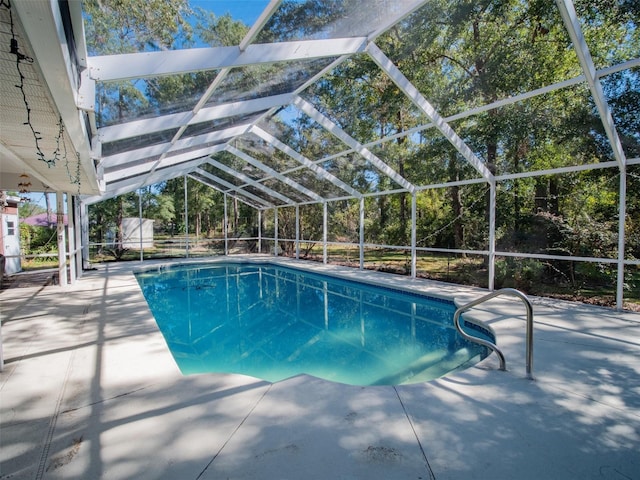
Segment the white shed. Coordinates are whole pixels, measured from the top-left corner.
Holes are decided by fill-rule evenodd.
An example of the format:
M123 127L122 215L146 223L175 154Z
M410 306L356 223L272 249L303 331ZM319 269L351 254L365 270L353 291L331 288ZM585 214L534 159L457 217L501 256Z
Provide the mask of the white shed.
M123 243L126 248L133 249L139 249L142 240L142 248L152 248L154 245L154 232L153 230L154 220L149 219L133 217L131 218L123 218L122 223Z

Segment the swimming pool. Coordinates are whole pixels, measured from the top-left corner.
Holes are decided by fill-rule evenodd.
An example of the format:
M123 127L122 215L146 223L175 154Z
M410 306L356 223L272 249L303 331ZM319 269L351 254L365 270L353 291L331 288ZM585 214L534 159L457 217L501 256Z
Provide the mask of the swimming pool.
M453 302L398 290L266 263L225 262L164 266L138 272L136 276L146 300L180 370L185 375L208 372L240 373L275 382L303 373L338 382L356 385L394 385L428 381L470 366L489 355L485 347L465 341L455 330L452 320L455 309ZM495 341L489 329L467 322L465 328L474 328L474 335Z

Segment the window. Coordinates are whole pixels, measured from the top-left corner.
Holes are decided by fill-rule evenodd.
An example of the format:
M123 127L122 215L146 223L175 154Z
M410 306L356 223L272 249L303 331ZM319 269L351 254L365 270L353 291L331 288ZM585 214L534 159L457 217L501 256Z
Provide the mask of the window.
M7 235L10 236L14 236L15 234L15 222L11 221L7 221Z

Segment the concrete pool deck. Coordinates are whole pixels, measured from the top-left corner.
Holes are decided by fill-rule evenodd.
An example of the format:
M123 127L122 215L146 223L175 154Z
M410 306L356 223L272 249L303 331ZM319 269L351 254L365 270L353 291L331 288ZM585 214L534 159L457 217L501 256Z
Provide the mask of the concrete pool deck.
M0 376L0 479L344 479L563 479L640 479L640 314L533 297L535 317L534 381L525 378L524 306L513 299L493 299L473 312L492 327L505 354L508 372L499 371L495 354L472 368L432 382L396 387L353 387L302 375L273 384L240 374L180 375L131 272L140 263L102 264L71 286L14 288L0 292L5 367ZM305 262L313 270L339 270L358 278L376 278L389 285L410 285L420 290L473 299L487 292L458 286Z

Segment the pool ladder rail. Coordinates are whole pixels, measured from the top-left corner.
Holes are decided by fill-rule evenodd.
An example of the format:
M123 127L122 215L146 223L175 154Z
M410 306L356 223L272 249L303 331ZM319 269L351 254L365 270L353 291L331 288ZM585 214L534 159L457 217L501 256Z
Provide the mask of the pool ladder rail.
M461 336L470 341L483 345L496 353L500 362L500 370L506 370L506 364L504 355L497 345L489 341L468 334L461 328L460 319L462 313L480 304L499 296L505 295L514 296L522 300L527 310L526 331L526 370L527 378L533 379L532 371L533 365L533 308L531 302L525 294L518 290L511 288L505 288L495 291L459 307L454 314L454 324Z

